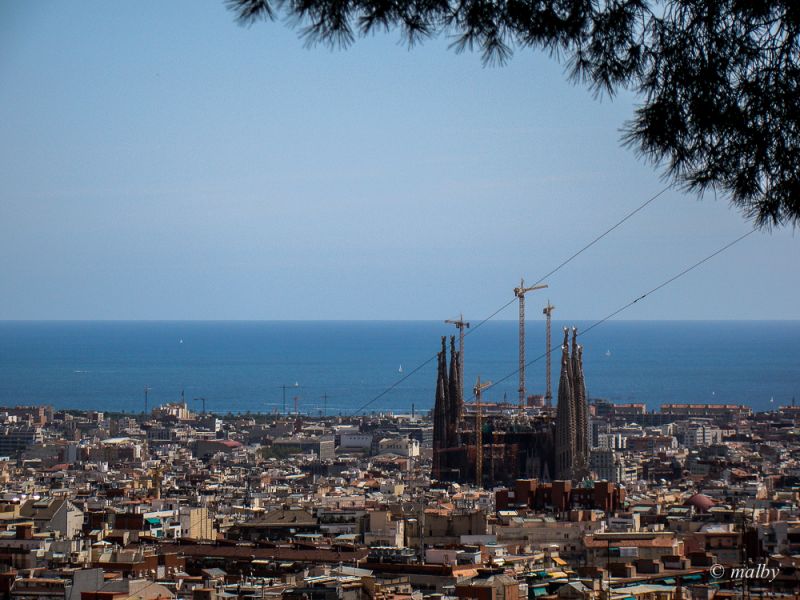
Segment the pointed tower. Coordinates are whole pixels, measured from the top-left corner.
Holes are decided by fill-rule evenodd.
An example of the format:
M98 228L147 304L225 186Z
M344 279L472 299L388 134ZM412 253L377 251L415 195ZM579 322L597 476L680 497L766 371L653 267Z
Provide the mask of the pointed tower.
M449 396L450 390L448 374L447 355L446 351L447 347L446 342L446 336L441 336L441 350L439 354L440 358L443 383L445 397L446 413L449 420L449 404L450 406Z
M449 387L448 398L448 434L447 439L448 447L455 447L459 446L458 433L460 417L461 417L460 396L459 360L458 353L455 348L455 336L450 336L450 343Z
M555 435L555 480L571 480L573 476L573 467L576 451L576 426L574 407L574 396L572 388L573 379L568 342L568 329L564 327L564 340L562 348L561 371L558 392L558 396Z
M574 469L575 476L582 478L588 471L589 450L588 441L588 409L582 361L582 346L577 345L577 328L573 327L572 332L572 390L574 398L574 406L576 434Z
M442 337L442 351L437 355L438 361L436 392L433 414L433 477L439 480L445 467L442 451L447 445L448 404L447 397L446 356L444 352L446 338Z
M455 407L453 417L456 423L457 429L461 429L462 425L464 410L463 383L463 363L461 351L455 351L456 363L456 367L455 371L457 380L456 383L456 395L452 405Z

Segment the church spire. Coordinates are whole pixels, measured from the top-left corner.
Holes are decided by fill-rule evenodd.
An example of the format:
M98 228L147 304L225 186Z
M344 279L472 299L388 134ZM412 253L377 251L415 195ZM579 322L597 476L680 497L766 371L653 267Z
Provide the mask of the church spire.
M572 390L574 398L575 414L576 438L574 465L574 472L576 476L583 477L588 471L589 448L588 443L588 410L582 360L583 347L577 344L577 328L573 327L572 332L572 375L573 379Z
M460 392L460 386L458 353L455 349L455 336L450 336L450 355L449 378L448 403L448 447L455 447L459 445L458 434L458 427L461 409L459 400Z
M440 355L443 384L445 395L446 409L449 410L449 392L450 390L448 378L446 345L446 336L441 336L441 350Z
M445 456L442 451L447 445L448 407L447 392L448 394L446 367L445 338L442 336L442 350L437 356L438 362L436 392L433 414L433 477L439 480L445 467Z
M555 434L555 476L556 480L572 479L574 462L576 450L576 432L574 395L572 388L573 379L568 342L568 329L564 327L564 341L562 347L561 371L559 384Z

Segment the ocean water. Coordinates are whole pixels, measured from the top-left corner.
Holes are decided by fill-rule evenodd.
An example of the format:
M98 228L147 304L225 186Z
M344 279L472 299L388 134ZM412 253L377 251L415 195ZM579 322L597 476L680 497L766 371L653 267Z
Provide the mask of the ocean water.
M430 409L434 399L436 356L441 336L457 332L453 326L428 321L345 322L0 322L0 405L47 404L63 408L140 412L144 406L144 387L149 387L149 407L179 399L182 392L198 411L205 397L207 410L218 412L282 412L285 384L286 408L307 413L350 414L359 410L404 412ZM581 337L588 395L617 401L644 402L654 409L664 402L745 403L761 411L800 399L800 322L694 322L614 321L605 323ZM470 388L479 374L483 380L503 381L486 393L485 401L517 399L517 322L494 320L470 332L465 341L465 380ZM527 360L542 357L545 350L544 323L538 319L527 324ZM527 368L527 393L544 393L545 360L541 358ZM558 380L559 355L553 357L554 396ZM553 321L554 343L560 339L562 322ZM580 329L591 323L575 323Z

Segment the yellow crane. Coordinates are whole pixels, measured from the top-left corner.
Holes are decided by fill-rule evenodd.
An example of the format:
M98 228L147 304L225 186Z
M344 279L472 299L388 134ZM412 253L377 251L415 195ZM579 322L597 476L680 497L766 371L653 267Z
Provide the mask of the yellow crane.
M476 399L475 401L476 409L475 420L476 442L476 483L480 488L483 484L483 451L482 410L481 399L482 391L492 386L491 381L481 383L480 376L478 376L476 384L473 390Z
M519 408L520 412L524 411L526 398L525 387L525 295L527 292L548 288L548 284L540 284L529 287L525 287L524 279L521 279L520 286L514 289L514 294L519 300L519 403Z

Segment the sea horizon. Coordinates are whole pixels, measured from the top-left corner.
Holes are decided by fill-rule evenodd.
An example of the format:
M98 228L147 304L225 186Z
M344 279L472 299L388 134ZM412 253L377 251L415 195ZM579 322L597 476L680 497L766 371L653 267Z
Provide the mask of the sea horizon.
M0 405L43 404L78 410L124 410L137 413L144 409L144 387L148 388L148 408L184 397L198 411L203 397L210 412L293 412L295 395L300 413L348 414L376 411L408 412L429 410L434 401L435 359L442 337L458 333L454 327L437 320L36 320L4 320L0 322ZM619 402L644 402L651 410L666 402L741 403L760 411L789 403L800 394L800 366L794 358L800 350L800 320L622 320L606 321L578 339L583 344L588 396ZM476 320L465 339L465 382L468 390L477 377L498 383L486 395L484 402L517 401L518 340L516 319L494 319L479 326ZM545 326L543 318L526 322L526 393L545 393ZM597 323L591 320L569 322L553 320L553 345L559 345L562 327L576 325L580 331ZM557 392L559 358L552 357L553 395Z
M95 322L150 323L167 323L171 322L184 323L278 323L300 323L309 322L313 323L328 322L373 322L377 323L390 322L427 322L434 323L443 322L444 319L330 319L251 319L247 318L237 319L178 319L170 318L148 319L126 319L122 318L104 319L66 319L53 318L49 319L0 319L0 323L60 323L64 322L89 323ZM783 322L798 323L800 319L642 319L614 318L611 322L679 322L700 323L705 322L714 323L759 322L778 323ZM509 322L518 323L518 318L507 319L493 318L485 322ZM575 319L575 322L590 323L604 319L582 318ZM526 324L540 321L536 320L526 320ZM483 319L474 319L474 323L480 323Z

